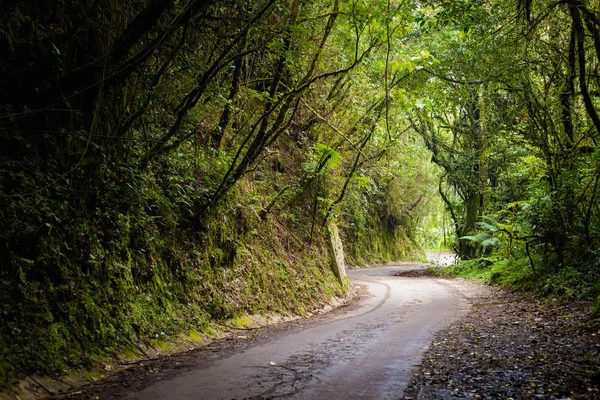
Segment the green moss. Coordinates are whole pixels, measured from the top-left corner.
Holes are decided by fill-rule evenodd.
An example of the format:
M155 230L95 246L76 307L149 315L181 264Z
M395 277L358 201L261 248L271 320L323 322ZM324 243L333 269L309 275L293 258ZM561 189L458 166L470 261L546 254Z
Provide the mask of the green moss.
M197 330L193 329L188 332L187 338L191 339L193 341L199 341L203 340L203 337Z
M204 326L201 330L202 334L208 337L215 337L217 336L217 332L213 327L206 325L208 326Z
M252 324L253 320L250 316L246 315L242 315L231 319L227 321L230 325L234 326L243 327Z
M165 353L171 353L176 346L175 343L163 340L157 339L155 340L150 340L150 343L151 347L155 349L160 350Z

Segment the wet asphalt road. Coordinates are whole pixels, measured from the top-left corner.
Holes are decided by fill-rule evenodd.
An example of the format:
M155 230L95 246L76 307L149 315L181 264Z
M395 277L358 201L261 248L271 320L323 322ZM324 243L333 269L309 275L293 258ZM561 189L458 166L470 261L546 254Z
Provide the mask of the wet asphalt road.
M459 281L439 279L393 276L399 271L415 269L413 265L351 270L348 274L354 285L367 287L370 294L358 307L346 313L338 313L316 325L311 325L219 360L203 368L186 372L176 377L155 383L142 391L130 394L127 398L144 399L257 399L274 398L297 399L397 399L407 385L413 366L417 365L436 332L444 328L467 311L469 307L467 287Z

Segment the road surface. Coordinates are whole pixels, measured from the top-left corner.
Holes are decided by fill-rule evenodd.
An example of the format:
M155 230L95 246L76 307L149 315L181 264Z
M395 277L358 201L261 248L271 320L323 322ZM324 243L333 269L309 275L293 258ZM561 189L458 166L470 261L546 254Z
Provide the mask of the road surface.
M414 269L413 265L350 270L348 274L353 283L370 293L358 306L346 313L338 313L315 324L305 326L277 336L265 342L162 381L156 382L142 390L128 393L127 398L142 399L255 399L274 398L297 399L397 399L407 385L413 367L420 363L422 355L437 332L465 313L469 307L470 287L459 281L428 278L394 276L400 271Z

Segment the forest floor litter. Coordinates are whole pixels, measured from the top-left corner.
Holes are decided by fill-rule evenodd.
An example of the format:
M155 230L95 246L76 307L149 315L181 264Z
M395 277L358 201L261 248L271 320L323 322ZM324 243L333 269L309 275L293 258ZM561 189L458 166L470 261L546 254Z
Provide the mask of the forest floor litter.
M568 304L557 301L545 302L523 294L487 287L481 297L472 299L472 308L468 315L437 334L404 393L404 399L514 399L600 399L600 326L591 319L591 302L575 302Z

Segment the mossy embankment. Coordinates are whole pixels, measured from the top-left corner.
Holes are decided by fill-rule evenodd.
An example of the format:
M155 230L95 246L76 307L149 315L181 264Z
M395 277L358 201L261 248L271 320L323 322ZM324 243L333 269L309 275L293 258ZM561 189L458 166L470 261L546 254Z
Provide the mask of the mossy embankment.
M199 189L186 182L186 178L148 172L138 176L119 177L125 181L98 187L98 207L91 209L77 210L78 194L77 187L60 184L40 195L10 202L12 214L2 214L5 224L11 222L12 242L3 242L7 270L0 277L0 383L6 387L25 375L34 373L58 377L68 369L90 367L107 356L153 346L153 341L209 329L211 321L226 320L249 314L304 314L314 306L344 294L345 289L337 280L332 271L325 233L318 232L310 243L299 239L289 219L258 211L263 209L261 191L249 185L240 185L229 201L213 209L200 220L192 215L191 206ZM23 206L30 211L23 215Z

